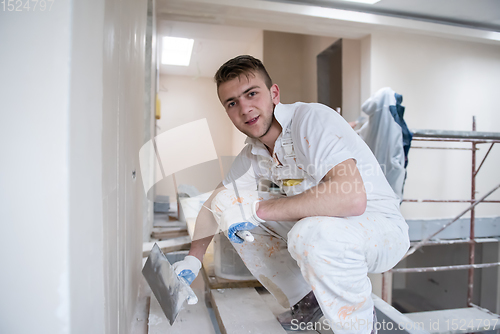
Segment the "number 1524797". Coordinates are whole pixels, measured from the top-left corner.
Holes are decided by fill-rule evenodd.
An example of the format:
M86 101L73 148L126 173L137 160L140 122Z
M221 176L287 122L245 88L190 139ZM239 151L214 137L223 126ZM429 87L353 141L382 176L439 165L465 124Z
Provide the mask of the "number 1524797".
M4 11L14 12L45 11L51 11L53 5L56 0L23 0L25 1L19 0L2 0L0 3L0 9Z

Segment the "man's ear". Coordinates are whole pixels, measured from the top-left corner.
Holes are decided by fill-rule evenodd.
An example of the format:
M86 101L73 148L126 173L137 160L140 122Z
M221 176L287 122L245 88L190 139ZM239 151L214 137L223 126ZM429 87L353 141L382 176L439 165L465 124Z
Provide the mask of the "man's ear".
M274 105L275 105L279 104L280 100L280 93L279 88L277 84L273 84L271 88L270 87L271 97Z

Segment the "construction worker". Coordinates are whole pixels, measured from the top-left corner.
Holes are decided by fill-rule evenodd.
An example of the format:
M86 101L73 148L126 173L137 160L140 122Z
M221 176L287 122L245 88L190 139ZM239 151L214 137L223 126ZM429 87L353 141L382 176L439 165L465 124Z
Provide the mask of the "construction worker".
M292 309L277 317L284 328L293 330L306 323L317 321L323 313L336 334L374 332L375 314L371 294L372 286L367 274L387 271L397 264L409 248L408 227L399 210L399 200L387 182L379 165L368 147L337 112L326 106L314 103L281 104L279 87L273 83L261 61L245 54L230 60L220 67L215 76L218 96L230 119L237 129L248 136L245 147L237 157L225 179L211 195L198 215L191 250L185 260L174 264L176 273L191 283L198 274L203 256L212 237L220 229L225 233L250 271L282 305ZM283 195L262 191L263 180L269 180L279 186Z

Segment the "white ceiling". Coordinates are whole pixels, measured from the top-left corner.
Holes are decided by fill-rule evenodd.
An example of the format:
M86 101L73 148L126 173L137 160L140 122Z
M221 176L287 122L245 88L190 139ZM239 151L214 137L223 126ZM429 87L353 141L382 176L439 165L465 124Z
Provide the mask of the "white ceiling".
M298 16L286 6L307 5L311 8L327 7L357 12L370 13L378 16L377 22L385 20L395 29L403 21L410 22L405 24L412 29L417 25L425 26L425 22L440 23L439 30L446 25L458 31L463 27L493 31L500 31L500 0L383 0L373 5L361 4L339 0L268 0L260 1L246 0L244 5L235 0L157 0L158 36L166 36L191 38L195 40L191 62L189 67L161 65L161 74L184 75L195 77L212 77L221 64L238 54L247 54L257 39L262 37L262 29L331 36L333 30L338 38L360 38L378 27L367 28L366 24L345 19L328 19L320 16L315 18L302 15ZM437 26L430 23L423 30L430 34Z
M189 38L194 39L194 43L190 66L185 66L161 65L160 71L162 74L179 75L185 75L195 77L212 77L220 66L229 59L241 54L248 54L254 42L262 36L262 30L249 28L237 27L230 27L219 25L187 22L171 21L161 21L159 32L160 36L167 36Z
M496 31L500 31L500 0L382 0L372 5L339 0L264 0L274 2L303 4L365 12L370 13L425 21L491 30Z

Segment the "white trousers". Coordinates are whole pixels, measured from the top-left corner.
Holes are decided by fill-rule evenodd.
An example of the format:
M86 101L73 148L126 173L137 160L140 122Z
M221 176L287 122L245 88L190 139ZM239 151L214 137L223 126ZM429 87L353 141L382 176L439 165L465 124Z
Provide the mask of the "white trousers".
M325 316L336 334L361 333L370 333L373 326L373 302L371 298L372 286L367 274L385 272L397 264L409 248L408 227L402 216L389 217L375 213L366 213L360 216L344 218L328 217L308 217L295 222L267 222L251 231L255 238L255 242L246 242L233 245L247 267L254 276L278 301L283 307L291 307L312 290ZM238 205L234 191L228 189L220 192L212 201L212 208L219 212L233 205ZM242 190L238 193L243 199L251 193L254 197L257 192ZM267 199L269 194L259 193L260 197ZM218 221L221 215L214 215Z

